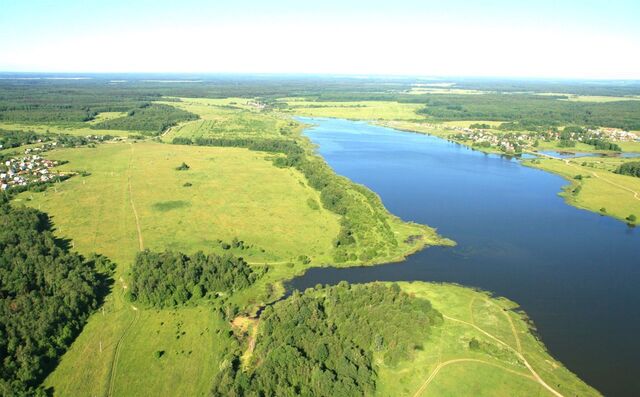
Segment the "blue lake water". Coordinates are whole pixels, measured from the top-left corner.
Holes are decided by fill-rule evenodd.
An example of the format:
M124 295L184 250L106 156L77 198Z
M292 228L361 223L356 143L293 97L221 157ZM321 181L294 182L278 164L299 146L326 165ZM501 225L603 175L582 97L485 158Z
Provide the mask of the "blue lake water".
M587 382L607 395L640 396L640 256L640 230L615 220L569 206L557 195L566 181L552 174L522 166L518 160L483 153L431 136L409 133L346 120L299 118L304 122L316 125L306 130L306 135L319 146L318 151L336 172L368 187L380 195L386 207L404 220L420 222L437 228L441 234L456 241L456 248L432 247L413 255L403 262L369 267L341 268L312 268L304 275L291 281L289 288L305 289L320 283L334 284L342 280L352 282L417 280L453 282L484 289L518 302L536 324L539 334L551 353Z

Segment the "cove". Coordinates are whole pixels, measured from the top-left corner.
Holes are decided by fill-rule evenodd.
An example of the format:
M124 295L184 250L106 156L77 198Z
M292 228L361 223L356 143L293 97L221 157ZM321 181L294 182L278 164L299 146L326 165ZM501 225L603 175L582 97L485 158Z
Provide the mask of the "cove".
M336 172L368 187L379 195L387 208L402 219L427 224L458 243L455 248L431 247L412 255L402 262L366 267L338 268L313 268L288 283L288 289L305 289L319 284L335 284L342 280L352 283L375 281L410 281L414 280L457 283L490 291L519 303L536 325L538 333L552 355L588 383L606 395L640 396L640 231L615 220L569 206L557 195L566 181L555 175L523 166L517 159L485 154L436 137L399 131L359 122L336 119L298 118L302 122L313 125L304 132L318 147L318 151Z

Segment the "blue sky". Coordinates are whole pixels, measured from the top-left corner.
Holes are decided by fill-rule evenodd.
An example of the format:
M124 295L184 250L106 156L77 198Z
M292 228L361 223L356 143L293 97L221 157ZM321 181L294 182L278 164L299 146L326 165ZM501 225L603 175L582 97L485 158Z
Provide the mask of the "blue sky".
M228 72L372 74L592 78L640 78L640 1L475 1L375 1L248 1L158 0L154 1L0 0L0 71L103 72Z

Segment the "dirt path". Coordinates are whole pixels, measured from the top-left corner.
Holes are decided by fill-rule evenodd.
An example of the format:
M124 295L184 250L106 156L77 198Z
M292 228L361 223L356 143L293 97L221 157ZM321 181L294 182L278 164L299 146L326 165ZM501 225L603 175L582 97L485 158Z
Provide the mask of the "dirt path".
M501 366L497 364L482 360L478 359L468 358L462 358L458 359L454 359L439 363L429 376L421 386L414 394L413 397L418 397L425 391L428 386L433 380L441 369L449 365L458 363L469 362L480 363L496 367L511 373L536 381L536 379L531 375L525 374L512 369Z
M627 187L611 181L599 175L593 171L589 171L594 177L599 179L613 186L620 188L629 192L633 194L633 198L640 201L640 193L634 190ZM568 159L564 159L557 157L541 153L533 152L535 154L552 159L563 161L565 164L577 169L582 170L582 168L577 166Z
M128 168L128 175L127 179L128 183L129 197L130 205L132 209L135 219L138 237L139 247L140 251L144 250L144 246L139 217L138 213L135 207L133 199L132 187L131 178L131 173L132 165L134 157L134 146L130 142L131 150L131 156Z
M444 318L448 320L458 322L472 327L481 333L492 339L498 343L513 351L516 355L524 364L531 373L535 380L557 397L563 397L563 395L555 390L544 381L533 368L523 355L522 353L512 347L508 344L496 337L477 326L466 321L450 317L446 315L443 315Z
M131 307L134 312L134 317L131 322L127 326L119 339L116 344L111 366L109 377L109 388L107 394L108 397L112 397L114 392L115 387L115 383L117 372L117 367L120 354L122 347L123 342L130 329L132 328L137 321L139 317L139 311L137 307L131 305Z

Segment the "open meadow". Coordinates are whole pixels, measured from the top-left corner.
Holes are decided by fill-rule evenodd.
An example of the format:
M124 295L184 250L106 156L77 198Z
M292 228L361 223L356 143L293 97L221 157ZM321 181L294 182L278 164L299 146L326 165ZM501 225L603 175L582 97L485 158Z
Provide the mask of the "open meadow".
M396 367L380 367L380 383L376 396L458 396L462 395L485 396L543 395L552 396L599 396L598 392L584 383L548 354L541 342L535 338L523 314L516 312L517 304L503 298L495 298L485 292L451 284L413 283L399 283L402 290L418 298L428 299L436 310L442 313L444 322L433 330L411 361L402 363Z
M244 242L246 249L230 248L234 253L257 265L269 262L272 269L251 292L239 295L239 299L259 301L268 285L302 270L298 256L305 254L315 263L329 262L333 239L338 233L338 217L321 207L308 205L310 201L318 202L318 193L306 185L304 178L296 170L275 168L263 153L237 148L175 146L149 142L100 145L96 148L65 149L50 153L51 157L69 161L63 169L87 171L89 176L76 176L41 193L26 192L18 197L14 203L29 205L50 213L58 236L72 240L73 248L84 254L96 252L106 255L118 264L115 285L102 311L93 315L81 334L46 383L60 395L77 395L89 390L91 395L161 395L184 383L187 376L192 389L181 390L180 395L201 395L209 389L211 379L197 377L200 373L209 375L218 364L216 352L227 338L218 334L217 317L207 307L157 311L131 305L125 295L129 277L128 269L139 249L222 252L218 239L229 242L236 237ZM185 332L178 341L172 332L178 321ZM152 354L157 350L167 350L159 365ZM189 171L175 170L183 162L189 163ZM192 368L195 373L185 372L185 368Z

